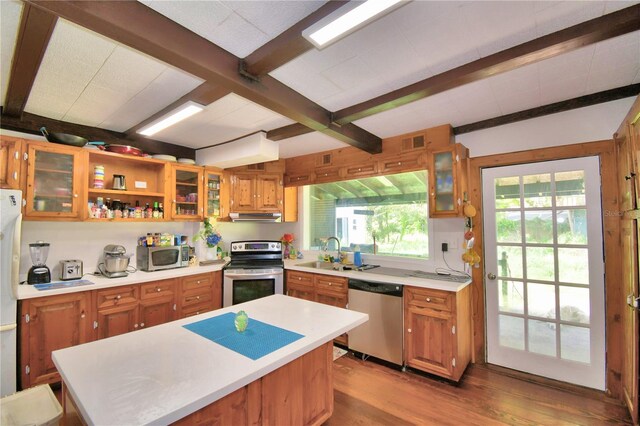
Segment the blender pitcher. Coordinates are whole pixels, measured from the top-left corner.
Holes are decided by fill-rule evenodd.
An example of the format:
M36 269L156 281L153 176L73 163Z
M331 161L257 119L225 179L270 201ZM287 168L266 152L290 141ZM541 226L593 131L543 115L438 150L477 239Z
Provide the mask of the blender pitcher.
M28 272L27 284L32 284L49 283L51 280L51 276L49 268L46 265L50 244L42 241L37 241L37 242L29 244L30 255L33 265Z

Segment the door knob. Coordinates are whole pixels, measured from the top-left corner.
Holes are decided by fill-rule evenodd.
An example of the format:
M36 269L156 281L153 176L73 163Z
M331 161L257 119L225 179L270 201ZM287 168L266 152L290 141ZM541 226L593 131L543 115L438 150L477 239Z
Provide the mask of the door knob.
M496 275L493 273L488 273L487 276L487 278L491 280L495 280L496 279Z
M627 302L628 306L633 308L636 309L640 309L640 297L635 297L633 296L635 295L631 294L627 296Z

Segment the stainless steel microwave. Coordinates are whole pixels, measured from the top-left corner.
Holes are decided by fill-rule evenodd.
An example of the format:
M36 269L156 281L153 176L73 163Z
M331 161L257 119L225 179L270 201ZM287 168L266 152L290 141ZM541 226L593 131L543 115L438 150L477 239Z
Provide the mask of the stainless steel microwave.
M137 269L144 271L156 271L160 270L184 267L188 266L189 262L189 245L181 245L179 246L165 246L151 247L137 246L136 253L136 263Z

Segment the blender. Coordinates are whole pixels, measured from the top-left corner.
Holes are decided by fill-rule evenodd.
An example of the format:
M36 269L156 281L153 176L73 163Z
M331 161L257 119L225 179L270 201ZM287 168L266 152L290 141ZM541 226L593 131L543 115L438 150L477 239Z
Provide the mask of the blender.
M49 283L51 280L51 274L49 269L46 265L50 244L42 241L37 241L34 243L29 244L30 255L33 265L28 272L27 283L32 284Z

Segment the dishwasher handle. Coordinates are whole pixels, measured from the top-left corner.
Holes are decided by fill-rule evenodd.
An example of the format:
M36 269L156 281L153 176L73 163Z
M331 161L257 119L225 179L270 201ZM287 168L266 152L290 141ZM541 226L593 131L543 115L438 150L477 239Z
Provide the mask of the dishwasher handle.
M381 283L360 280L354 279L348 279L348 285L349 289L373 293L386 295L398 297L402 297L403 293L403 286L399 284Z

